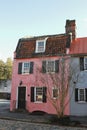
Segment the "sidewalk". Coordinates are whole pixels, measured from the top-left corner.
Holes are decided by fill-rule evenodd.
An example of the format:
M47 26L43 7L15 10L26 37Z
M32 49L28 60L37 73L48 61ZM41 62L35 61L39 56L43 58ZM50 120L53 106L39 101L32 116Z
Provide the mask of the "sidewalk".
M33 115L27 112L10 112L9 109L7 109L1 112L0 113L0 119L13 120L26 122L37 123L47 123L45 124L49 123L49 121L52 117L52 115L45 114L43 115ZM74 116L70 118L72 121L79 121L80 122L80 126L84 126L87 127L87 116L85 117L76 117Z
M50 115L31 115L30 113L26 112L10 112L8 108L7 110L6 110L2 112L0 112L0 119L4 119L13 120L17 120L29 122L40 123L48 123L49 119L50 119Z
M80 122L82 126L87 126L87 116L72 116L71 119L73 121L79 121Z

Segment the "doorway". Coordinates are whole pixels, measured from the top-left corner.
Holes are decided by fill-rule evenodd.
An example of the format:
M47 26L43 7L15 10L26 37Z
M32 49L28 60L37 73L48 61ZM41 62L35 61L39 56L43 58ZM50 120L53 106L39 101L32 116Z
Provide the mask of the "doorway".
M18 109L26 109L26 87L18 87Z

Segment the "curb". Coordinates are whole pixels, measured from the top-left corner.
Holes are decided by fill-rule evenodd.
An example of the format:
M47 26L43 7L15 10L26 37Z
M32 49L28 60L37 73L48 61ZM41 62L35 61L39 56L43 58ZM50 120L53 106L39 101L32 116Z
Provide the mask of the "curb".
M5 120L17 121L30 123L43 124L44 124L53 125L48 123L47 122L37 121L32 120L20 119L7 117L0 117L0 119Z
M51 124L48 122L37 121L24 119L20 119L8 117L0 117L0 119L5 120L17 121L30 123L35 124L33 123L37 124L41 124L52 125L57 126L66 127L79 128L77 129L82 128L87 128L87 125L86 124L82 124L79 126L69 126L63 125Z

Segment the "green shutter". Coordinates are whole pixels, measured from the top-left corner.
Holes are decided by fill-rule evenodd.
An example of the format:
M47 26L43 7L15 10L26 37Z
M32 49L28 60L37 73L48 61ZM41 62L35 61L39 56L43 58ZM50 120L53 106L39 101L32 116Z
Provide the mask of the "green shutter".
M76 88L75 91L75 100L77 103L78 99L78 88Z
M22 74L22 63L21 61L18 65L18 74Z
M59 71L59 60L56 60L55 63L55 72L58 73Z
M42 72L45 73L46 73L46 61L42 61Z
M43 102L46 103L47 101L47 88L45 87L43 87Z
M34 102L34 87L31 87L31 102Z
M80 70L83 71L84 69L84 57L80 57Z
M87 88L85 88L85 100L87 103Z
M33 70L34 62L30 62L30 74L34 73L33 72Z

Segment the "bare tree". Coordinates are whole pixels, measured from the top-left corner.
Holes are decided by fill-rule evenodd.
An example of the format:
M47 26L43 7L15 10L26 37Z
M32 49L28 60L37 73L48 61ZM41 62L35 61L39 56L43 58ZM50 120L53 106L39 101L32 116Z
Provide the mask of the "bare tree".
M40 66L36 65L37 66L36 79L37 86L40 84L38 83L43 83L41 84L47 87L47 92L48 92L46 96L47 96L47 98L55 109L56 111L56 115L57 113L58 118L60 118L64 117L64 112L65 114L66 109L68 106L73 93L73 91L71 95L69 95L70 82L71 83L72 81L72 86L74 91L75 86L78 81L79 73L77 75L77 65L76 67L72 67L72 65L71 60L69 56L65 57L66 56L63 56L57 60L59 60L59 69L58 73L52 72L50 72L50 71L44 74L43 74ZM53 95L52 93L52 87L54 87ZM45 60L42 57L41 61ZM54 95L54 99L53 97Z

